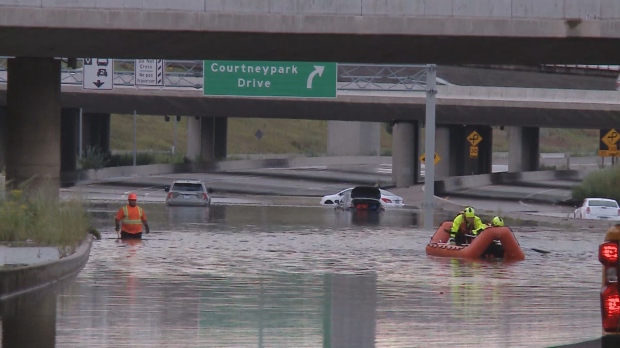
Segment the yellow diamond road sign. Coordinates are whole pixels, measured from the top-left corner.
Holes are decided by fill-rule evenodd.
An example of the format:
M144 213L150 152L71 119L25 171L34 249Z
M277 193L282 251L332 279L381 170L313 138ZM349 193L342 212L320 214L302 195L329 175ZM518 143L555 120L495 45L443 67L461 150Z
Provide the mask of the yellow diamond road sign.
M482 141L482 137L475 131L473 131L467 138L467 139L472 146L476 146Z
M434 153L434 164L437 164L441 159L437 153ZM422 163L425 163L425 153L423 153L419 158Z
M604 135L601 139L610 149L616 142L618 142L620 135L615 129L611 129L608 133Z

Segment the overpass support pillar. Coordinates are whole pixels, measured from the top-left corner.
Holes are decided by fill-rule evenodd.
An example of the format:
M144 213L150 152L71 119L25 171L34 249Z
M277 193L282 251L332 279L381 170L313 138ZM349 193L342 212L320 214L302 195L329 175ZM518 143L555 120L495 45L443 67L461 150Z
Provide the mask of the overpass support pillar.
M419 147L419 122L398 122L394 124L392 134L393 134L392 173L392 178L397 187L408 187L418 182L420 170L420 163L418 159Z
M509 149L508 172L534 171L538 170L539 166L540 151L539 150L539 128L535 127L509 127Z
M223 118L219 117L214 119L214 156L215 160L222 160L226 159L227 155L227 134L228 118Z
M187 150L186 157L191 161L196 162L200 162L200 153L201 145L200 147L201 135L201 129L200 125L201 119L200 117L188 117L187 132Z
M109 113L83 113L82 122L82 141L83 151L88 147L97 148L106 153L110 153L110 123L111 117Z
M488 174L492 172L492 128L487 126L438 126L436 132L436 145L437 153L441 159L436 168L436 178L443 178L451 176L460 176L469 175ZM476 145L472 145L473 141Z
M60 172L71 172L77 170L78 139L79 117L79 109L75 109L63 108L61 112L61 155Z
M436 154L439 156L440 160L435 166L435 180L445 178L450 176L450 169L457 167L453 165L451 168L451 163L453 163L452 157L456 158L456 157L451 150L450 145L455 141L451 141L451 127L445 126L436 126L435 139L435 146Z
M226 158L227 148L227 118L199 117L190 117L188 120L188 135L187 156L191 161L207 162Z
M6 107L0 107L0 168L4 168L6 164L6 154L7 130L6 131L7 123L8 112Z
M465 129L465 143L463 147L464 151L465 169L465 175L471 175L488 174L492 173L492 134L493 136L492 128L488 126L467 126ZM472 143L476 143L477 140L477 145L472 145Z
M53 198L58 197L61 156L60 152L61 148L61 100L60 77L60 60L49 58L10 58L8 64L7 105L8 112L7 127L8 136L6 145L8 149L6 159L6 180L11 182L14 187L30 179L34 178L27 190L36 190L46 183L46 194Z
M328 133L327 150L328 156L380 156L380 145L381 123L375 122L332 121L328 121Z

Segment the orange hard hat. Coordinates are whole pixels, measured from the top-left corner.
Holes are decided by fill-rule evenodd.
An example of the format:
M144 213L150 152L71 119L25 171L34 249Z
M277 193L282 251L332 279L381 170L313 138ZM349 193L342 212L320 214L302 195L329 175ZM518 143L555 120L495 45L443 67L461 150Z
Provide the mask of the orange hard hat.
M132 193L128 195L128 200L137 200L137 195L134 193Z

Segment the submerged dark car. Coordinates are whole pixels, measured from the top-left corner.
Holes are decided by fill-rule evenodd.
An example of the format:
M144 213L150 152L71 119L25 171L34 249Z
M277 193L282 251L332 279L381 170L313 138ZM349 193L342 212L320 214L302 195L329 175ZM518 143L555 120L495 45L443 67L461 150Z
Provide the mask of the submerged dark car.
M345 194L339 204L339 207L344 210L371 211L380 211L384 210L381 199L381 193L379 188L370 186L357 186L349 192Z

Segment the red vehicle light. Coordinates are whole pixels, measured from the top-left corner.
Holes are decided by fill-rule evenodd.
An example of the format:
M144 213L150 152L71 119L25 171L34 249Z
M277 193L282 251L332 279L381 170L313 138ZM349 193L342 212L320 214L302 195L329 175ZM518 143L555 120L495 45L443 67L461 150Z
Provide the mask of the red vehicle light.
M357 207L355 208L361 210L364 209L368 209L368 205L366 204L358 204L354 207Z
M618 245L616 242L608 241L603 243L599 247L599 260L603 265L608 266L616 266L618 262Z
M586 214L590 214L591 212L590 208L589 206L586 210Z
M607 332L620 332L620 297L618 291L617 285L613 285L609 286L601 292L601 309L603 329Z
M618 211L617 215L620 216L620 209L618 209Z
M386 198L381 198L381 200L385 203L392 203L392 201L390 199Z
M207 200L207 194L205 193L203 193L203 199L206 200Z
M169 199L172 198L173 194L174 193L170 192L169 191L168 196Z

